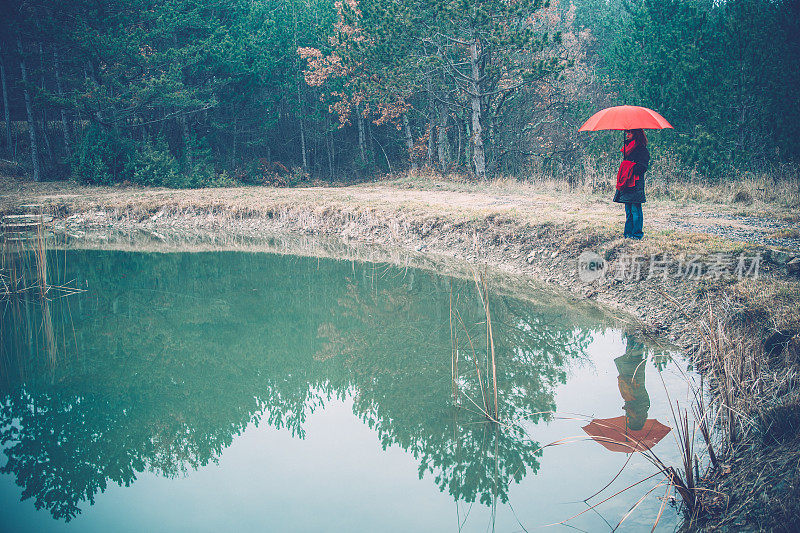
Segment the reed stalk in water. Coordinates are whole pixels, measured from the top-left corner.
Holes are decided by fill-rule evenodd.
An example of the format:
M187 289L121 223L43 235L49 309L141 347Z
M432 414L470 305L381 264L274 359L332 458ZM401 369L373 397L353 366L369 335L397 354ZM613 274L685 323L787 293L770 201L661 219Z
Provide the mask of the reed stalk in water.
M40 209L38 214L6 215L2 220L0 239L0 300L4 299L30 296L34 294L43 301L50 297L51 292L62 296L84 291L76 287L71 287L67 284L59 285L50 283L47 263L51 236L46 223L51 218Z
M471 335L457 307L458 297L455 307L453 302L452 285L450 297L450 320L452 351L451 360L452 386L455 404L460 393L462 394L490 421L499 423L501 419L498 396L497 365L493 333L487 276L482 272L473 271L473 278L485 317L486 335L486 380L481 369L482 364ZM459 385L460 379L458 365L460 353L459 336L459 326L463 331L469 345L471 355L474 365L482 402L480 405L461 389Z

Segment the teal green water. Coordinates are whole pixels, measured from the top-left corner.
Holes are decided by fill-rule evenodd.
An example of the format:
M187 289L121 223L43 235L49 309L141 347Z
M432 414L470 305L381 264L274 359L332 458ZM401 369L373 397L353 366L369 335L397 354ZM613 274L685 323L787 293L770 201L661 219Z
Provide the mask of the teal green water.
M493 413L492 375L486 345L485 313L475 283L417 270L351 262L238 252L155 254L72 250L51 255L50 271L86 292L48 302L7 303L3 309L0 387L0 502L0 529L20 531L218 531L415 531L472 530L520 531L563 520L588 508L582 501L611 481L630 456L607 450L580 430L592 417L613 417L625 414L615 359L629 353L633 341L606 324L598 313L575 309L543 294L529 302L489 291L500 425L488 421L482 409ZM664 383L674 398L685 390L678 364L645 348L648 398L644 415L671 425ZM655 478L570 521L570 525L592 531L610 529L660 478ZM621 527L634 531L653 524L666 488L659 486ZM617 480L591 504L653 473L653 467L635 453ZM663 459L677 458L671 434L653 448ZM671 530L677 522L676 510L668 505L658 529ZM565 438L574 442L542 449L542 445ZM458 366L454 370L453 347L458 346Z

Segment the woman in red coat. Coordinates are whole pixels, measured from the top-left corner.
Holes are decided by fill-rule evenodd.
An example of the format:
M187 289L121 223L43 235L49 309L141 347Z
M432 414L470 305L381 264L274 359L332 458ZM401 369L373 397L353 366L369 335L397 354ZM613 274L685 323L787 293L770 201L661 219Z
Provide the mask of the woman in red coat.
M647 148L647 139L642 129L625 130L626 139L623 149L623 160L618 171L616 193L613 202L625 203L626 218L624 233L624 238L643 239L643 221L642 204L646 202L644 191L644 175L648 167L649 159L649 152Z

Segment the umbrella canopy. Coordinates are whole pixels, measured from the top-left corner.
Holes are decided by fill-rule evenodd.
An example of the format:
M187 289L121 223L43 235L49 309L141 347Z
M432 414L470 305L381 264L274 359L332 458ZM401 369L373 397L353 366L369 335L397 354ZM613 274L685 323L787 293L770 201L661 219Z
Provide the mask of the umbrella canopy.
M658 129L673 128L666 119L656 112L647 108L635 106L624 105L607 108L596 113L585 122L578 130L583 131L616 130L647 129Z
M595 440L611 451L629 453L648 450L670 432L671 428L654 419L647 419L641 430L632 430L627 428L625 415L607 419L595 419L583 427L584 431Z

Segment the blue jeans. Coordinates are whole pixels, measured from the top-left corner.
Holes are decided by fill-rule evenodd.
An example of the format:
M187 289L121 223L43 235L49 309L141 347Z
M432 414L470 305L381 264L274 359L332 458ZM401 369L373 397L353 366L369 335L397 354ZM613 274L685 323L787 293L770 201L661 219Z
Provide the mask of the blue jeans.
M642 239L643 235L643 220L642 203L625 203L626 220L624 230L624 238Z

